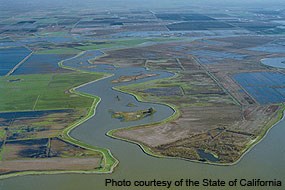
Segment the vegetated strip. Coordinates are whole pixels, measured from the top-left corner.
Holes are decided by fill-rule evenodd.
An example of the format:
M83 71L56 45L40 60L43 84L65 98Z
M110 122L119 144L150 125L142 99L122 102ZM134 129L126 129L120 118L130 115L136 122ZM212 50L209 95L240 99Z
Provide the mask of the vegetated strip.
M200 65L201 67L202 68L203 68L210 78L215 81L218 86L222 89L223 89L224 92L230 95L233 100L236 104L241 106L242 105L239 100L232 95L219 81L204 65L200 63L196 57L194 55L193 57L196 63Z
M81 85L68 90L72 93L76 94L90 98L93 98L94 100L90 108L88 113L85 117L66 128L63 131L58 137L70 143L86 149L101 153L103 155L103 159L102 163L104 167L98 170L89 171L83 170L58 171L29 171L17 172L8 174L0 175L0 179L4 179L12 177L27 175L33 175L52 174L75 173L87 174L96 173L100 174L101 173L111 173L113 172L115 167L119 164L119 161L114 157L109 149L106 149L90 145L76 139L75 139L69 135L71 131L95 115L96 111L95 111L97 106L101 100L101 98L99 97L83 93L76 91L76 89L89 84L109 77L113 75L107 75L107 76ZM60 62L59 61L59 66L63 68L69 69L85 73L93 73L95 72L90 72L84 71L63 65L64 60ZM78 56L82 53L84 53L85 52L81 52Z
M27 60L32 56L34 52L33 51L21 61L14 67L5 75L6 77L9 76L17 69Z
M97 106L101 100L101 98L87 94L76 91L76 89L86 85L102 79L107 78L105 77L100 79L99 79L77 87L70 90L70 92L83 96L91 98L94 98L93 104L89 110L89 112L86 117L82 119L63 130L62 135L61 133L60 138L73 144L75 144L84 148L95 151L99 152L104 155L103 156L103 162L104 166L101 170L96 171L92 173L109 173L113 172L114 168L118 165L119 161L112 155L109 149L106 149L89 145L83 142L73 138L69 135L72 130L89 119L94 116L96 111L95 111Z
M170 104L164 103L156 103L159 104L166 105L173 109L174 111L174 113L169 117L161 121L148 124L144 124L136 126L131 126L131 127L115 129L108 131L106 135L112 138L121 140L135 144L136 144L147 154L154 157L165 158L166 158L166 156L155 153L147 146L141 143L139 143L135 141L119 137L115 136L115 133L120 130L129 130L135 128L139 128L150 127L158 125L167 123L171 121L175 120L181 116L181 114L180 110L176 108L176 106ZM129 94L135 97L137 101L142 102L146 102L148 101L144 101L142 97L138 95L131 92L121 90L121 89L114 87L112 89L123 93ZM177 76L175 75L171 77L168 78L172 78ZM160 80L162 79L158 79L156 80Z
M35 102L32 110L34 111L36 107L37 103L39 99L40 95L38 95L36 101Z
M101 100L101 98L99 97L77 91L75 90L79 88L95 82L113 76L109 74L107 76L105 73L105 77L81 85L71 89L70 92L76 94L94 99L93 103L89 110L89 111L86 117L80 120L63 130L62 135L61 133L62 139L63 139L71 143L82 147L91 150L99 152L104 155L103 156L104 168L97 171L89 172L90 173L112 173L115 167L118 165L119 161L114 157L109 149L106 149L89 145L70 136L70 132L78 126L86 121L95 115L97 106ZM95 73L93 72L84 71L71 67L67 66L62 63L67 60L62 60L64 61L59 62L59 66L63 68L77 71L85 73ZM77 57L83 54L85 52L82 52L75 56L76 57ZM72 58L67 59L68 60Z
M273 117L268 121L260 135L256 137L253 141L250 142L244 150L241 157L236 161L236 163L240 161L245 154L247 153L259 143L266 137L270 130L285 118L284 111L285 113L285 105L284 103L280 103L282 104L278 104L282 107L281 108L278 112L277 116Z
M102 165L103 163L104 167L98 170L89 171L83 170L58 171L29 171L19 172L8 174L0 175L0 179L4 179L12 177L27 175L32 175L53 174L74 173L88 174L95 173L112 173L114 169L118 164L119 162L111 153L109 149L106 149L89 145L83 142L73 138L69 135L70 132L78 126L86 121L95 115L95 110L101 99L98 97L83 93L76 91L76 89L89 84L96 81L104 79L106 77L99 79L98 79L79 86L72 89L69 91L72 93L78 94L78 95L87 97L95 99L94 100L89 110L88 114L82 119L76 122L65 129L63 131L58 137L63 140L70 143L86 149L101 153L103 156L103 160Z

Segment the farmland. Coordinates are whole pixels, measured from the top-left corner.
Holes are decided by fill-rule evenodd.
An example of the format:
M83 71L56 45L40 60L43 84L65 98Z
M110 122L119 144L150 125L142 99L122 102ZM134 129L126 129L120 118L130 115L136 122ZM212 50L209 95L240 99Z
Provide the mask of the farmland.
M36 74L55 73L59 73L68 72L68 70L61 69L58 65L58 62L71 56L69 55L57 55L49 54L51 55L34 54L27 60L17 69L13 72L13 75L21 75Z
M85 150L77 146L68 143L56 138L52 138L50 139L22 140L18 141L10 141L6 142L5 148L1 153L2 161L0 165L1 169L1 174L10 172L19 169L24 171L29 170L39 171L46 170L46 171L58 169L63 170L79 170L84 168L86 170L93 170L100 167L100 162L101 158L100 155L93 151ZM35 158L38 160L35 163Z
M2 76L8 74L9 71L14 67L23 59L30 54L30 51L28 49L20 47L21 48L10 48L0 49L0 60L2 64L1 63L0 70L0 76Z
M1 162L0 166L2 174L10 173L16 170L21 171L32 170L36 171L71 170L97 170L101 168L102 154L70 143L68 138L64 138L65 140L58 138L68 126L85 117L88 113L94 99L90 97L88 98L71 92L70 89L86 82L100 78L103 75L97 74L84 74L69 71L61 73L38 75L40 74L27 75L17 75L1 78L1 89L5 89L1 95L1 111L0 115L1 137ZM42 72L33 67L31 67L40 73Z
M7 78L2 78L0 82L1 84L1 89L5 89L1 95L1 112L6 111L37 110L60 109L87 109L92 103L92 99L81 97L81 96L72 94L69 90L70 89L86 82L91 81L97 79L102 75L91 74L87 74L83 75L79 73L73 72L74 73L56 74L34 75L20 75L10 76ZM14 80L19 78L19 81L15 82L11 82L8 80ZM25 93L21 92L25 91Z
M169 25L166 27L171 31L180 31L197 30L202 30L219 29L224 29L231 28L234 26L220 22L212 22L208 21L210 22L182 22Z
M9 174L16 175L20 172L38 173L43 172L110 173L118 163L118 159L124 168L131 158L128 151L137 150L116 139L140 145L144 152L152 156L178 158L194 162L221 165L231 165L236 163L256 144L260 141L274 124L281 119L285 98L284 82L285 71L281 68L263 64L262 60L279 60L279 64L283 64L284 52L284 13L280 11L273 14L250 9L245 12L233 9L227 9L222 11L218 8L205 11L197 7L185 8L170 10L164 9L152 10L148 9L120 10L104 9L95 11L91 9L74 10L70 9L53 9L45 11L26 12L22 9L16 14L7 13L0 21L0 92L0 174ZM146 158L134 151L135 165L141 164L146 167L156 168L151 158Z
M215 42L198 40L191 43L171 43L153 46L111 51L105 56L97 59L92 63L108 63L115 62L117 66L125 67L126 65L139 66L144 66L150 69L158 70L162 69L177 73L174 78L120 87L120 90L134 94L142 101L165 103L174 107L178 112L177 120L164 124L141 127L133 127L112 132L113 136L129 140L151 148L152 154L173 157L178 157L205 162L227 163L236 161L248 148L250 143L258 142L264 132L264 127L278 118L278 111L283 107L278 104L284 102L283 96L280 94L283 88L284 74L271 72L259 62L263 55L254 53L244 49L235 49L235 46L248 48L243 42L243 38L239 38L240 43L233 45L226 43L227 39L219 39ZM196 47L201 44L206 44L197 54ZM209 52L214 52L212 57Z
M255 100L262 104L276 103L280 103L285 101L284 92L285 92L284 85L285 77L283 74L266 72L261 72L263 73L246 73L238 74L234 76L234 79L239 82L242 87L253 96Z

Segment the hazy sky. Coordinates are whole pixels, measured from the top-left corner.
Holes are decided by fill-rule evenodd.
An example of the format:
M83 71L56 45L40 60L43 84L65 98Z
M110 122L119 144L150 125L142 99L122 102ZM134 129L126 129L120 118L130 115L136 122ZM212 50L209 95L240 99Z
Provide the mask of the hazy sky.
M224 6L238 7L273 8L280 8L285 7L285 0L0 0L0 10L14 9L18 9L47 8L52 8L63 7L67 8L69 7L102 9L131 8L146 8L150 9L161 8L175 8L180 7L205 6L217 6L215 7Z

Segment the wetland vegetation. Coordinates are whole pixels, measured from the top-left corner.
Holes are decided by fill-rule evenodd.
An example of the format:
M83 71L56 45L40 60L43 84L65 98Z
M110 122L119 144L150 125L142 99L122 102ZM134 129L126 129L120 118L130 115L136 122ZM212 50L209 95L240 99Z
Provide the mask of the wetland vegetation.
M132 121L140 120L140 119L151 116L152 115L156 112L153 108L150 108L145 110L141 110L130 112L115 112L111 111L112 115L112 117L120 120L125 122Z
M1 162L0 166L2 175L17 171L52 171L59 170L66 171L86 170L94 171L101 170L106 167L103 158L104 154L93 149L73 142L71 138L62 134L65 128L85 118L88 113L92 111L90 105L98 100L92 97L82 96L71 91L71 89L82 84L101 78L103 74L73 72L69 71L58 73L50 73L42 75L37 74L27 75L15 75L1 78L1 96L1 111L0 115L1 133Z
M246 15L237 8L213 9L205 11L205 7L196 8L188 7L173 10L165 9L124 9L113 10L99 9L95 11L91 9L57 9L46 11L28 11L24 6L15 14L8 9L0 18L0 166L1 178L23 174L72 172L79 173L110 173L117 166L119 160L126 169L125 163L132 164L126 156L133 150L131 146L115 139L137 144L148 154L157 157L168 157L213 164L230 165L237 163L243 155L264 137L272 126L282 118L285 97L283 60L284 56L284 11L262 11L258 9L247 9ZM156 169L155 159L141 156L135 160ZM276 60L279 67L261 63L260 60Z

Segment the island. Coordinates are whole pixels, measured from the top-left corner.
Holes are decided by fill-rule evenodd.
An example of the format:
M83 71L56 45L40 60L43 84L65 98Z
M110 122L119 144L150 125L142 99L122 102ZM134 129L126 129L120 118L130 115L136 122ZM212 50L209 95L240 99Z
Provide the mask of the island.
M130 112L113 112L112 110L112 117L118 119L120 119L122 121L126 121L124 122L130 121L134 121L139 120L152 115L156 112L153 108L150 108L145 110L141 110Z

